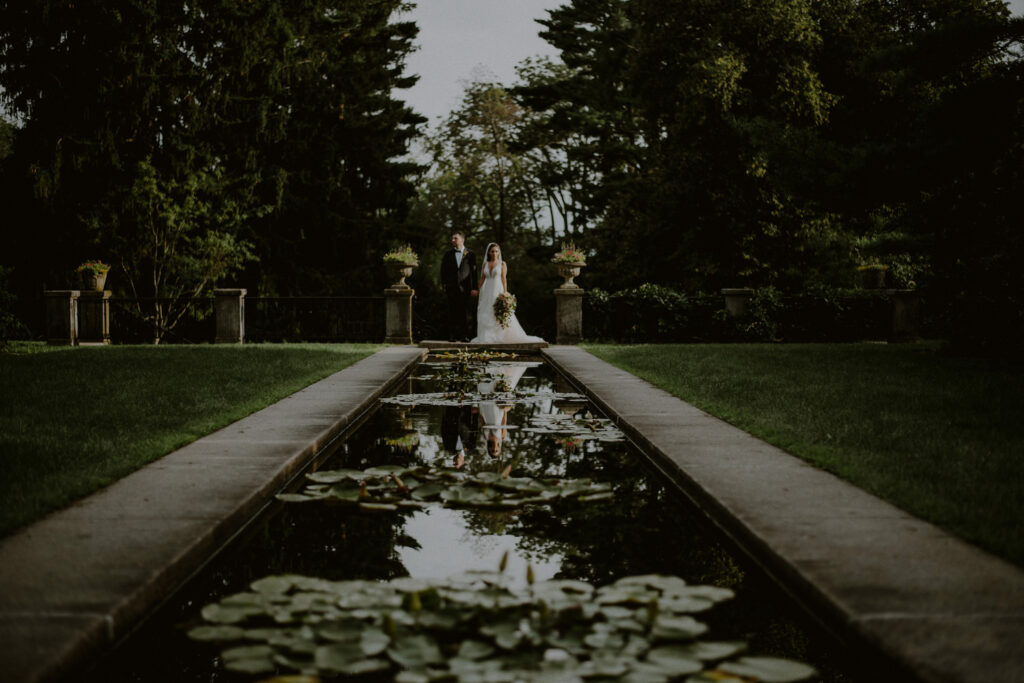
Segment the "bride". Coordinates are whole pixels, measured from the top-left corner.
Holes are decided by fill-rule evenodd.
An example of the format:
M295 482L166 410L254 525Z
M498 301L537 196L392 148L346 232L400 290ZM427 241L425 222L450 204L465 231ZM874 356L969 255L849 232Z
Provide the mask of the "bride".
M507 291L507 265L502 261L500 247L495 243L489 243L486 252L486 260L482 267L482 273L480 278L477 313L477 336L470 341L474 343L520 343L543 342L542 338L526 334L514 314L511 315L508 326L504 328L500 326L494 315L494 303L498 296Z

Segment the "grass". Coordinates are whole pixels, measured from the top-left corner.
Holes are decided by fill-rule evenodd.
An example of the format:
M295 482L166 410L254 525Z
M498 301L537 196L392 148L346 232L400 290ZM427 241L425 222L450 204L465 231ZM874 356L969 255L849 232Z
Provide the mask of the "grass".
M1019 565L1024 565L1024 388L1024 367L996 361L949 356L934 344L894 345L868 344L732 345L586 345L590 352L779 447Z
M15 342L0 358L0 517L0 537L113 482L157 458L268 405L381 349L376 345L121 346L98 348L67 348Z

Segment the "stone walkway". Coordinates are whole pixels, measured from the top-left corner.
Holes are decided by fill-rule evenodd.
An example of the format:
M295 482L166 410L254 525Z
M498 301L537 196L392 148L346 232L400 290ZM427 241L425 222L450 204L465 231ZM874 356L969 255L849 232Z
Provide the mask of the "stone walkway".
M540 353L576 384L648 454L710 518L830 627L867 657L880 652L883 657L868 666L886 672L876 680L1007 683L1024 681L1024 572L772 446L575 347L554 346Z
M24 683L54 679L81 667L130 632L141 619L179 586L272 499L274 494L318 455L426 353L414 347L390 347L239 421L170 454L101 491L0 541L0 679Z

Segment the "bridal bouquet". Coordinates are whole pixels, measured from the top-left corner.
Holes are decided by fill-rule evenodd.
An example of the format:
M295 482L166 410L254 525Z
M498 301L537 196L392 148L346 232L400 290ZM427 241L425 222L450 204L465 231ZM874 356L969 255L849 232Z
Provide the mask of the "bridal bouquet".
M517 303L515 295L507 292L501 294L495 299L494 306L494 315L497 322L502 328L507 328L515 311Z

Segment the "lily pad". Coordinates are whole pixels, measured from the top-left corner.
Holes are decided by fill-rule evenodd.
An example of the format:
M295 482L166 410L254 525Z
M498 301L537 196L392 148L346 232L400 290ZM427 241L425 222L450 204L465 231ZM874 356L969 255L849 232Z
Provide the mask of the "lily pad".
M811 666L791 660L771 657L743 657L738 660L724 663L719 666L718 670L730 674L746 678L750 678L767 683L787 683L806 680L816 675L816 670Z
M673 677L700 672L704 667L701 661L691 656L688 651L671 645L652 649L647 653L646 661L649 665L659 667L666 673Z
M424 634L408 636L395 640L392 646L387 649L387 653L391 660L400 666L407 668L417 668L430 664L438 664L445 661L435 640Z
M222 641L235 641L240 640L246 636L246 630L236 626L226 625L219 626L200 626L189 630L187 634L192 640L213 642Z

